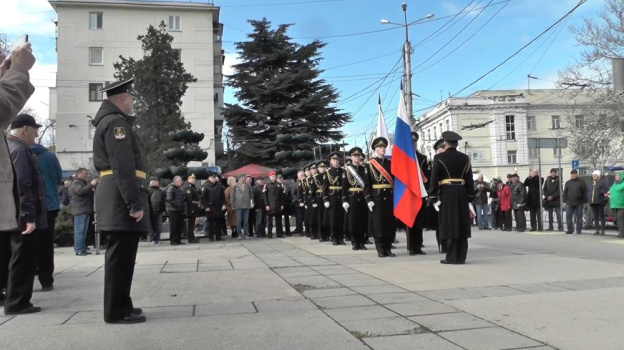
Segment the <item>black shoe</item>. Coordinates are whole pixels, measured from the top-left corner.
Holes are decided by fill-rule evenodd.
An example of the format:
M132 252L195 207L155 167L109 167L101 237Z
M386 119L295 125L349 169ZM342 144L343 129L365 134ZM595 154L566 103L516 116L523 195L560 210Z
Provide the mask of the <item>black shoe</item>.
M189 240L188 243L191 244L201 243L196 239L192 240Z
M118 320L106 322L109 323L124 324L128 324L141 323L146 321L146 317L142 315L130 314L132 315L130 315Z
M573 232L567 231L566 234L573 234Z
M448 261L445 259L446 260L441 260L440 263L443 264L452 264L452 263Z
M137 315L141 315L143 314L143 310L140 308L133 308L131 312L132 314Z
M182 242L178 242L178 245L186 245L186 243Z
M386 256L391 257L395 257L396 255L390 251L389 250L386 254Z
M76 256L84 256L91 255L91 253L86 251L85 252L77 253L76 252Z
M531 229L530 232L534 232L538 230L535 229Z
M364 244L360 244L360 249L363 250L367 250L367 248Z
M578 232L575 234L580 235L582 234L582 232Z
M340 244L339 243L335 241L334 242L333 240L332 245L336 246Z
M410 255L425 255L427 254L423 251L421 250L417 250L415 251L410 251Z
M597 236L601 234L599 233L601 232L597 231L594 233L594 236Z
M605 231L604 230L600 232L600 236L604 236L605 235Z
M209 241L211 242L215 241L214 237L209 237Z
M378 257L380 258L384 258L388 256L385 252L381 252L383 253L378 253Z
M346 242L343 240L341 240L337 243L340 245L346 245Z
M53 284L48 286L42 286L42 292L48 292L53 290L54 288Z
M26 308L21 310L11 311L5 309L4 314L8 316L9 315L15 315L28 314L37 313L41 311L41 307L30 306Z
M391 245L391 249L395 249L397 248L393 245Z
M353 245L352 248L352 250L357 251L355 250L360 250L360 249L359 245Z
M367 239L364 243L365 244L374 244L369 240L371 239Z
M220 237L219 237L214 240L218 241L222 241L224 240Z

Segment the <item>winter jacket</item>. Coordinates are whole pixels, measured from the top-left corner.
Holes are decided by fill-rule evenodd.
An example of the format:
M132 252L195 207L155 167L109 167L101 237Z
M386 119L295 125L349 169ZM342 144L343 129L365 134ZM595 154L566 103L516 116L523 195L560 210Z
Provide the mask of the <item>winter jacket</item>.
M284 205L284 195L283 188L279 186L278 182L274 182L268 181L264 187L263 191L264 193L266 206L269 206L268 214L280 214Z
M524 186L528 187L527 201L526 206L530 208L539 208L540 204L540 186L544 183L544 179L538 175L533 177L527 177L524 182ZM538 181L539 178L539 183Z
M69 192L69 188L63 185L58 191L59 201L60 199L60 204L66 206L70 205L70 199Z
M476 204L484 204L488 203L488 197L490 190L490 185L489 183L484 181L480 182L475 180L474 185L474 189L475 197L473 203ZM483 185L485 187L480 188L479 185Z
M512 204L512 209L523 209L526 205L527 197L527 193L524 184L518 181L519 182L512 182L510 187Z
M55 154L51 152L46 148L38 144L34 144L30 148L37 157L37 162L44 182L46 193L46 203L47 211L56 211L60 210L60 201L57 192L58 186L62 179L62 170L59 161Z
M156 214L158 213L163 214L166 210L165 192L157 186L149 188L150 198L149 205L150 203L150 212Z
M507 211L511 210L511 204L512 202L511 197L511 193L509 188L510 187L505 184L503 184L501 189L497 190L497 194L500 200L500 210L503 211Z
M166 209L167 213L176 212L184 212L186 198L184 193L181 188L171 184L168 188L166 194Z
M584 181L579 178L568 180L565 184L563 194L563 203L570 205L582 205L587 203L587 187Z
M607 200L605 195L609 190L606 179L602 178L597 181L598 182L591 181L589 185L587 185L587 197L589 205L605 205Z
M20 227L25 227L25 223L35 222L37 229L43 229L47 228L47 220L46 197L45 187L36 161L36 157L25 142L18 138L11 135L7 137L10 155L14 165L18 184L20 200Z
M609 191L609 204L611 209L624 209L624 180L619 182L614 182ZM620 173L623 179L624 179L624 173Z
M266 203L263 191L264 186L257 185L252 189L254 201L254 209L265 209L266 205Z
M230 201L231 205L234 210L241 209L252 209L252 201L253 197L252 192L250 186L246 184L242 186L236 183L233 187L230 193Z
M0 231L13 231L19 229L20 207L20 191L19 193L16 173L11 158L5 134L2 130L5 130L23 107L35 89L29 81L29 75L28 70L18 65L12 65L9 70L5 71L0 78L0 198L2 201L2 210L0 210Z
M211 218L223 218L225 213L224 214L223 206L225 206L225 187L219 182L212 183L209 181L207 181L202 188L200 201L201 205L205 210L207 208L211 210L206 213L206 217Z
M545 181L543 187L543 194L545 198L545 207L560 207L560 191L561 187L560 183L560 179L558 176L554 177L548 176ZM552 197L552 199L548 201L548 197Z
M71 214L74 216L84 214L91 214L95 211L93 209L94 201L94 187L89 183L85 180L75 179L71 184L69 188Z

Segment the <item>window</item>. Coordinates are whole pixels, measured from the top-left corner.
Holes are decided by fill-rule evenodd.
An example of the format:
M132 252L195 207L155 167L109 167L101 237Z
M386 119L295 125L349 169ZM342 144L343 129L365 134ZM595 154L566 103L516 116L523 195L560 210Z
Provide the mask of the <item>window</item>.
M507 115L506 118L506 136L507 140L515 140L515 117L512 115Z
M180 25L180 16L169 16L169 31L180 31L181 26Z
M103 25L103 13L101 12L90 12L89 15L89 29L91 30L102 29Z
M560 148L553 148L553 155L556 157L561 157L562 155L562 149Z
M579 175L589 175L590 173L589 168L587 167L580 167L576 170L578 170Z
M484 160L485 158L485 153L482 151L476 150L472 150L468 152L468 156L469 155L471 160Z
M443 126L443 124L441 123L439 123L439 129L441 133L444 131Z
M450 119L447 119L446 122L446 131L450 131L451 130L450 125Z
M176 61L180 62L181 60L181 49L173 49L175 55Z
M99 48L91 47L93 48L89 48L89 64L92 65L103 65L103 48Z
M535 131L536 129L536 120L535 116L527 116L527 129L531 131Z
M507 155L508 164L517 164L517 151L509 151L508 150Z
M89 138L92 139L93 139L95 135L95 131L96 129L94 125L93 125L91 120L90 119L88 123L89 131Z
M552 128L555 129L560 129L560 116L558 115L554 115L551 117L552 121Z
M529 148L529 157L532 158L538 158L539 156L539 152L537 148Z
M427 132L427 140L430 141L432 140L431 135L431 129L428 129Z
M95 83L97 84L89 84L89 101L102 101L103 99L103 93L99 92L99 90L103 88L103 84L99 83Z
M581 115L575 115L575 127L579 129L582 129L584 125L584 117Z
M434 140L437 140L437 129L435 125L433 128L433 134Z

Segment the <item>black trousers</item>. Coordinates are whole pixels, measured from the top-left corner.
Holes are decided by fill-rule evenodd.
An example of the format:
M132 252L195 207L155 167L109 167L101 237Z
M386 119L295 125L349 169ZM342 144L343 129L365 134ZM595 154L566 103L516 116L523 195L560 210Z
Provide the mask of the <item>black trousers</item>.
M5 304L5 311L20 311L33 305L30 303L32 296L36 265L37 248L36 245L37 235L40 233L36 230L29 235L22 235L20 231L0 232L0 261L9 263L3 267L3 282L7 290Z
M530 220L531 230L539 230L541 231L543 229L542 220L539 214L539 207L531 207L529 208Z
M502 220L502 224L501 226L503 230L510 231L512 230L512 212L513 211L510 210L506 211L501 211Z
M249 236L253 236L253 235L255 231L255 222L256 224L255 215L255 209L251 208L249 211L248 224L248 232Z
M423 229L421 228L412 228L406 227L407 229L408 239L408 243L407 250L410 252L418 252L422 250L423 236Z
M299 206L299 203L295 203L296 206L294 210L295 217L296 223L295 232L302 233L304 232L303 225L305 211L304 207Z
M132 300L130 295L138 246L141 233L129 232L105 232L108 238L108 244L105 257L104 298L104 318L105 322L111 322L130 315L133 308Z
M185 230L186 236L189 241L195 240L196 239L194 233L196 217L194 216L186 216L185 225Z
M273 235L273 222L275 219L276 231L277 237L283 237L284 231L283 233L282 220L281 221L282 214L280 213L276 214L268 214L268 236L270 239Z
M375 237L374 240L376 249L378 253L387 253L391 252L391 247L394 242L394 239L390 238L383 237L381 238Z
M180 243L182 231L184 230L184 217L182 213L178 212L169 212L170 235L170 243Z
M49 211L47 214L47 218L48 228L41 231L37 238L37 270L38 279L42 287L50 286L53 285L54 280L53 276L54 268L54 235L55 221L59 211Z
M516 229L519 230L525 230L526 228L526 221L525 212L523 208L519 209L514 209L514 216L516 223Z
M459 239L451 239L447 241L447 250L446 261L452 264L464 264L466 260L467 256L468 246L468 238L461 238Z
M545 208L547 208L549 220L549 229L553 229L554 228L553 223L553 210L556 217L559 231L563 231L563 223L562 218L561 211L560 207L557 207L549 206Z
M282 215L284 219L284 223L283 230L287 236L291 236L290 223L290 215L285 209Z
M446 253L447 251L447 240L445 239L440 238L440 233L439 229L436 229L435 231L437 243L439 248L439 252L442 253Z
M604 232L605 230L605 224L604 205L597 204L593 204L592 203L591 208L593 212L593 221L596 233L597 232L598 232L600 226L600 231Z
M208 221L208 225L207 229L208 231L208 235L210 239L214 239L221 240L222 235L228 236L227 235L227 233L225 225L225 220L222 218L212 218L208 217L207 219Z

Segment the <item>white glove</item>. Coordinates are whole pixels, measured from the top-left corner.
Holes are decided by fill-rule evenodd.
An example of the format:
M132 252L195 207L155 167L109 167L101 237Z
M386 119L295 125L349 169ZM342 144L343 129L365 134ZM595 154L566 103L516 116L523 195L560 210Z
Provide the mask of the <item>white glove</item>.
M349 207L350 207L348 203L346 203L346 202L342 204L342 206L347 213L349 209Z
M324 204L325 208L329 208L330 206L330 202L324 202Z
M305 205L305 209L308 209L308 207L309 206Z
M300 207L304 207L304 203L300 203Z
M314 203L312 204L313 208L317 208L318 207L317 203Z
M372 212L373 212L373 209L375 205L374 202L370 201L368 203L369 210Z

